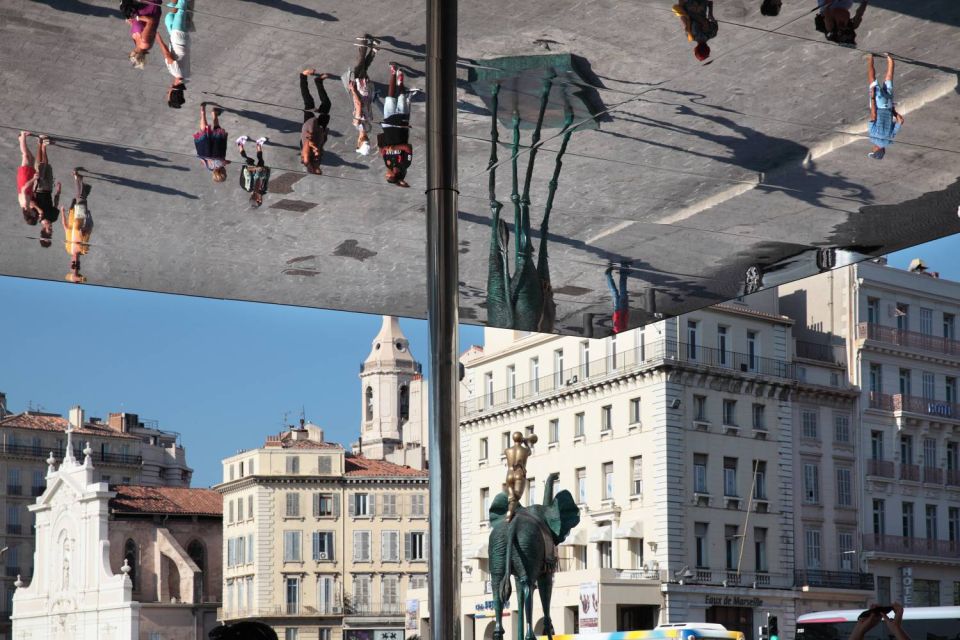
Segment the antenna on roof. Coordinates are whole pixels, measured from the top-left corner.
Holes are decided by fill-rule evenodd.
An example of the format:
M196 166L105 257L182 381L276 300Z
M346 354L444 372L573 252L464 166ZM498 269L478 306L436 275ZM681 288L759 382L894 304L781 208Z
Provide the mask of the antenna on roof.
M301 407L300 421L301 419L301 425L303 425L305 421L305 407L303 404Z
M288 411L284 411L286 412L283 412L282 424L282 428L286 428L289 424L289 416L290 412Z

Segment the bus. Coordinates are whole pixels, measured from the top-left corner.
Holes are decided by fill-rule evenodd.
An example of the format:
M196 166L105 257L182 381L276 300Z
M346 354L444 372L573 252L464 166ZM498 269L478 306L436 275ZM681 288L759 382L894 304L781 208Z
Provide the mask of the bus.
M911 640L960 640L960 606L942 606L940 607L908 607L904 609L903 628ZM796 640L847 640L863 609L826 611L804 614L798 617ZM885 629L882 622L865 636L865 640L887 640L892 637Z
M634 631L622 631L584 635L554 635L552 640L692 640L696 639L717 640L746 640L743 632L727 630L723 625L714 623L673 623L661 625L652 630ZM549 640L544 636L539 636L537 640Z

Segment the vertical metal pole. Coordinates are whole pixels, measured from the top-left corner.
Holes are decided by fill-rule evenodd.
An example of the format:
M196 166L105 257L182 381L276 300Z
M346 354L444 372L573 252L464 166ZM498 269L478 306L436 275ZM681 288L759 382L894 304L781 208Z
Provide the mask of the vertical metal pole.
M458 383L458 285L456 97L457 23L457 0L427 0L426 123L427 149L427 270L429 335L431 360L429 434L430 528L430 555L429 600L431 640L460 640L460 464Z

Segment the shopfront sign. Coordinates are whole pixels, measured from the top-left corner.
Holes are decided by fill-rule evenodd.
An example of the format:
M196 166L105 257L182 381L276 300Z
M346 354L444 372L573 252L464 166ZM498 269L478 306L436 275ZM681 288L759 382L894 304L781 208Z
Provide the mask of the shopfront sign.
M706 595L704 604L716 606L762 607L764 601L760 598L753 597L751 598L739 596L716 596Z

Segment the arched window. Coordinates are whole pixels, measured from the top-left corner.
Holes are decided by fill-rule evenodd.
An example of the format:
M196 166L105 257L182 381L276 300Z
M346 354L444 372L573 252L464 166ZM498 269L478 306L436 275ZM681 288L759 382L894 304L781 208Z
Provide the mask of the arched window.
M132 582L134 591L138 591L137 572L137 545L133 539L127 539L124 546L124 558L129 566L130 567L129 576Z
M373 420L374 403L373 392L372 387L367 386L365 394L366 420L369 421Z
M409 390L406 384L399 387L399 416L401 420L409 420Z

